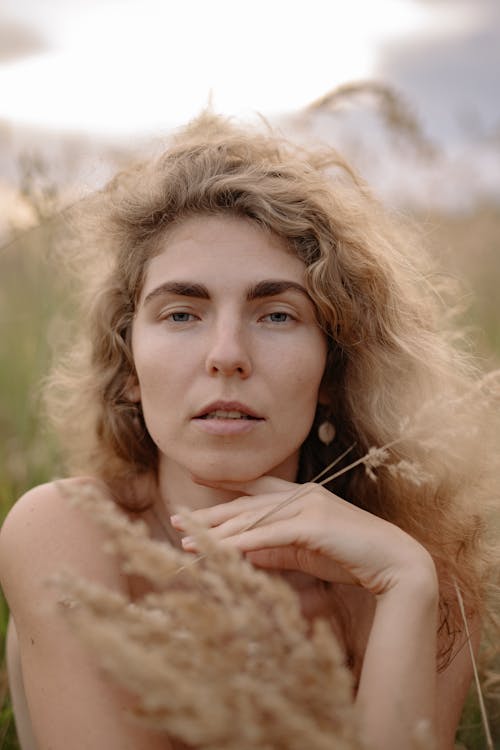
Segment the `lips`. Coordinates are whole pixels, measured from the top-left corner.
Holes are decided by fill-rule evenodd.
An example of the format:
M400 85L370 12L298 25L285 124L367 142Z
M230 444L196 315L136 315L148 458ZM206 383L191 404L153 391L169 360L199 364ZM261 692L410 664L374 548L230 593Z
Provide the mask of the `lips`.
M244 419L251 420L255 418L248 415L244 413L238 411L234 411L216 410L200 417L202 419Z
M194 419L213 420L260 420L264 419L252 409L241 402L231 401L219 401L211 403L204 407L195 415Z

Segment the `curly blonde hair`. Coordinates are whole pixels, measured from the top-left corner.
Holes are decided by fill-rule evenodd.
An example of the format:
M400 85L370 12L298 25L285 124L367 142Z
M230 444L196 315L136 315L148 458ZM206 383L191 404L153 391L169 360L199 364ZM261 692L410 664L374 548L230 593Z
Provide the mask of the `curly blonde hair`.
M497 548L487 540L487 510L495 497L493 463L494 431L488 431L488 397L466 355L456 346L447 330L446 308L431 281L422 246L384 212L355 174L331 149L312 150L299 147L270 132L260 133L206 112L175 135L164 154L118 174L105 189L87 200L78 223L87 270L84 287L82 335L52 376L48 389L51 414L64 434L71 467L103 478L125 506L137 507L137 500L124 490L133 478L156 475L157 451L140 414L125 394L135 370L131 346L131 327L149 260L161 251L166 234L173 225L192 215L230 214L244 217L284 239L306 266L307 285L317 308L318 320L328 336L329 352L322 390L330 403L319 408L312 430L303 447L299 481L307 481L350 446L350 460L360 457L372 446L391 444L392 467L379 467L376 482L361 467L332 482L330 488L347 499L400 526L425 545L435 559L441 579L443 613L454 608L456 581L470 610L483 612L488 588L492 591ZM327 448L317 439L317 427L326 409L336 423L336 440ZM412 477L393 466L420 467ZM412 419L420 423L420 431L412 429ZM449 616L442 620L451 629Z

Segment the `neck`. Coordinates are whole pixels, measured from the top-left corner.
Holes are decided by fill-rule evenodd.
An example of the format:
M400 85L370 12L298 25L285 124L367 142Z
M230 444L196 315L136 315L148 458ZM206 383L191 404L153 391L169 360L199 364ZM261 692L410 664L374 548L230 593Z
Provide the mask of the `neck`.
M230 501L240 496L241 492L223 490L202 485L195 482L192 476L185 468L174 462L160 462L158 477L160 496L163 506L169 515L182 509L187 510L195 510L208 507Z
M190 472L184 467L176 462L164 459L160 462L158 474L158 485L161 504L166 513L170 515L182 509L188 510L195 510L209 507L230 501L242 495L241 491L227 490L205 486L197 483ZM268 472L268 474L290 481L295 481L298 469L298 453L288 457L284 462Z

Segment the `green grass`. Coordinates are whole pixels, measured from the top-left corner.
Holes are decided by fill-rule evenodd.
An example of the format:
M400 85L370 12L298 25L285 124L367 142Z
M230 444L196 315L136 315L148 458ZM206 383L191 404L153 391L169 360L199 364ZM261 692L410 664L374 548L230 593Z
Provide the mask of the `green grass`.
M48 480L56 474L58 466L55 445L39 416L39 385L41 377L47 372L51 354L51 329L62 300L61 278L47 257L54 236L49 228L32 231L0 251L0 275L2 286L0 301L0 414L0 525L15 500L29 488ZM17 750L18 746L12 714L6 690L6 674L4 664L4 651L8 612L5 600L0 592L0 748L4 750Z
M29 233L0 251L0 275L2 290L0 298L0 470L0 523L17 497L30 487L60 474L55 446L39 416L38 386L49 365L56 320L62 321L61 310L67 315L69 311L64 286L64 279L51 255L54 229L49 226ZM443 216L427 217L429 239L454 274L466 278L474 298L468 320L479 332L480 350L486 355L500 356L500 323L497 305L497 291L500 287L500 265L498 249L500 242L500 209L485 206L470 216L448 217ZM5 695L6 681L5 669L0 666L0 750L18 750L9 702ZM473 693L463 717L462 740L470 750L482 750L485 746L476 702ZM0 593L0 654L3 658L7 618L7 606ZM493 716L493 729L497 745L500 749L500 716Z

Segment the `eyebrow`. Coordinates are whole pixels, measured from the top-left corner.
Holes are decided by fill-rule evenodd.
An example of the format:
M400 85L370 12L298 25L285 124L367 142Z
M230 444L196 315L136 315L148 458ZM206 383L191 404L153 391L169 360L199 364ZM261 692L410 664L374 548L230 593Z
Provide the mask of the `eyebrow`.
M313 301L309 293L306 288L297 282L277 279L270 279L268 280L263 280L252 286L248 289L246 297L247 301L251 301L281 294L287 291L296 291L306 296L308 300ZM185 281L170 281L162 284L151 291L146 297L144 301L144 305L148 304L154 298L168 294L172 294L201 299L211 299L210 294L208 289L205 285L197 283Z
M281 294L287 291L296 291L304 295L310 300L312 300L306 288L300 284L296 282L284 280L271 280L264 280L251 287L247 293L247 300L252 301L258 299L274 296Z
M210 296L207 287L201 284L181 281L173 281L169 282L166 282L153 289L146 297L144 301L145 306L154 298L168 294L173 294L177 295L205 299L210 299Z

